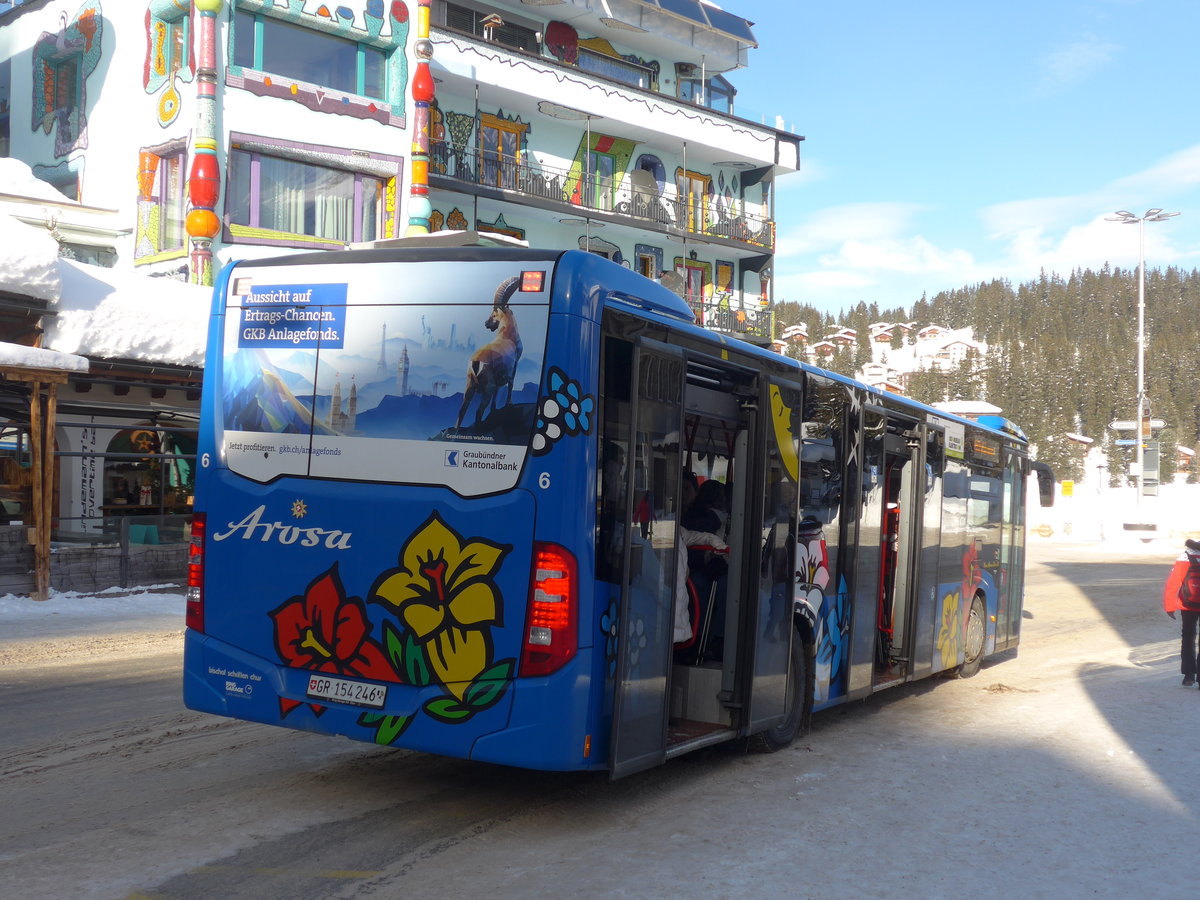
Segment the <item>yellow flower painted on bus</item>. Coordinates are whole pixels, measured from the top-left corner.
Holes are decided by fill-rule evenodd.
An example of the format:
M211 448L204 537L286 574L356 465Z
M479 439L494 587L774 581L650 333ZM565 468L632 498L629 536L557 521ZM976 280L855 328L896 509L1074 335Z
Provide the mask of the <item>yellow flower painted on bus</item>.
M936 644L942 660L942 668L949 668L957 664L962 631L961 614L961 593L956 590L945 595L942 599L942 605L939 630Z
M372 598L393 608L407 632L407 640L388 628L387 642L394 664L404 667L412 684L440 684L451 696L426 703L426 712L444 721L461 721L497 702L512 672L514 660L494 662L491 628L502 624L502 602L495 578L503 558L512 548L479 537L464 539L435 512L411 535L399 553L399 567L382 573L371 592Z

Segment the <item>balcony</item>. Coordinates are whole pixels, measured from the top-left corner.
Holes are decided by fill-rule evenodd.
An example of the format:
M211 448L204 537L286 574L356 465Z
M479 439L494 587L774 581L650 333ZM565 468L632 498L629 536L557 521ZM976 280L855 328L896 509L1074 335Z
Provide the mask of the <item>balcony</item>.
M740 303L728 292L718 292L708 299L698 298L689 295L684 297L696 318L697 323L710 330L730 335L762 345L769 345L772 339L772 313L770 308L759 308L760 304L756 303L752 306L744 302Z
M546 165L526 157L519 160L496 153L468 150L443 141L431 145L430 184L436 188L456 190L533 206L575 216L585 213L603 221L625 224L677 238L700 238L728 246L774 251L775 227L774 220L738 209L738 202L727 203L660 190L650 173L633 170L616 185L614 179L593 173L573 174L571 170Z

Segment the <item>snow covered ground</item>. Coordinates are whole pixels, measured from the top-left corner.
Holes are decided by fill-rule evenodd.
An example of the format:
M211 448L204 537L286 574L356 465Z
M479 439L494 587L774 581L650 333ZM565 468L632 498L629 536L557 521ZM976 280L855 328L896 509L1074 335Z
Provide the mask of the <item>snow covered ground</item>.
M170 583L128 589L111 588L95 593L64 592L52 591L47 601L34 601L27 596L8 594L0 596L0 656L4 656L6 644L32 639L58 638L76 634L100 634L132 631L139 632L183 630L185 607L182 587Z

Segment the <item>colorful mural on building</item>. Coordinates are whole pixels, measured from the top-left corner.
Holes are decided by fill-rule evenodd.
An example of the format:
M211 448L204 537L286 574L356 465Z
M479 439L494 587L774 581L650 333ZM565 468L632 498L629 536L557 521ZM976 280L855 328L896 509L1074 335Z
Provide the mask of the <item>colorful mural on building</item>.
M375 120L387 125L404 128L408 80L408 64L404 51L409 31L409 10L403 0L392 0L385 11L385 0L366 0L362 12L362 26L356 25L356 14L347 6L330 7L322 3L315 13L304 12L304 0L289 0L286 7L275 4L273 0L238 0L237 12L257 15L319 31L382 51L385 56L386 83L383 98L374 98L264 71L254 65L257 50L251 50L255 42L243 39L239 49L238 27L247 27L247 19L235 17L229 30L227 85L262 96L292 101L318 112Z
M194 6L189 3L181 3L176 0L152 0L146 11L146 52L143 69L143 86L147 94L158 95L157 116L159 125L165 129L176 120L180 110L182 98L181 85L192 81L197 70L193 38L194 24Z
M32 50L33 77L32 130L54 135L54 156L59 157L88 146L87 111L87 85L100 60L103 31L103 17L100 4L96 2L81 6L69 23L63 13L60 30L53 33L43 31Z

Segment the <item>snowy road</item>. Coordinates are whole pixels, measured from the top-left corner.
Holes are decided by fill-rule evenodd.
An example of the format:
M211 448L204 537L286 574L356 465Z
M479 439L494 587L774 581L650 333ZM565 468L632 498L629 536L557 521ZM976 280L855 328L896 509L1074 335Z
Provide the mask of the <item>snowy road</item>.
M1117 551L1043 544L1033 550L1021 656L988 665L971 681L938 680L912 685L818 716L813 733L780 755L746 756L718 747L611 785L601 777L546 775L440 759L190 713L179 703L179 633L138 619L135 639L114 628L80 647L64 621L53 634L0 642L0 885L4 898L546 897L572 893L611 897L743 897L749 894L822 898L915 894L925 897L1193 897L1194 873L1182 861L1198 826L1194 749L1200 714L1200 691L1179 687L1176 626L1158 610L1157 595L1173 549Z

